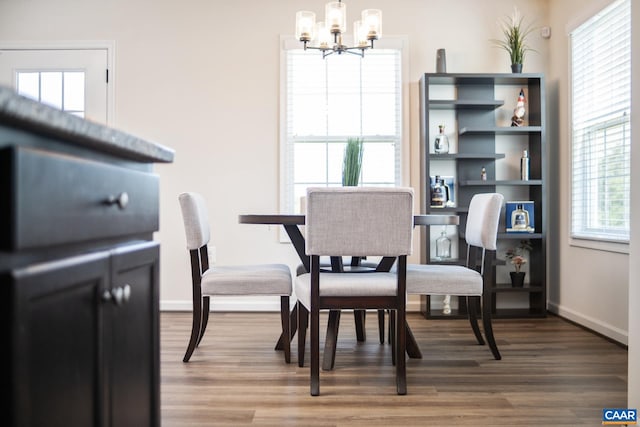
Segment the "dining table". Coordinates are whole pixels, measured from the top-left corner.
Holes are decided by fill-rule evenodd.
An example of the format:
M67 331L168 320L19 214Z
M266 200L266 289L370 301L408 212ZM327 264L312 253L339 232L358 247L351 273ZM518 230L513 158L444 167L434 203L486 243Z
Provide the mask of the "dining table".
M301 227L305 225L306 216L302 214L240 214L237 221L242 224L255 224L283 226L300 260L305 273L310 271L310 256L306 254L304 237ZM372 267L360 267L360 258L353 258L349 266L345 267L342 261L342 257L331 257L331 267L325 271L340 272L351 269L355 271L368 271L389 272L395 262L396 257L383 257ZM340 312L332 310L329 314L323 364L323 370L331 370L334 364ZM459 216L452 213L445 213L441 214L414 214L414 226L459 225ZM407 323L406 330L407 353L410 358L422 358L421 352L410 328ZM356 322L356 333L358 341L365 341L364 326L364 310L355 310L354 314ZM297 303L290 313L291 329L291 340L297 331ZM276 345L276 349L281 349L284 336L281 335ZM379 327L384 328L384 320Z

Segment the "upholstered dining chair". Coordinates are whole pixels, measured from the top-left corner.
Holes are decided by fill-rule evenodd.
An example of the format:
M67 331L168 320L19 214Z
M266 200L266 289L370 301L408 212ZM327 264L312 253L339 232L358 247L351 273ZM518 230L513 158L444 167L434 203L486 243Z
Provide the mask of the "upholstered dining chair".
M203 338L208 322L211 296L230 296L269 295L280 296L280 313L282 328L282 344L285 362L290 364L290 335L289 299L292 292L292 281L289 267L282 264L228 266L209 267L207 246L210 240L210 226L208 220L208 212L204 198L199 193L188 192L178 195L185 228L187 244L191 261L193 298L193 315L191 337L182 362L189 362L193 352Z
M493 282L494 264L496 257L496 241L500 214L504 198L501 194L495 193L474 194L469 205L464 236L467 244L467 257L465 266L455 265L408 265L407 270L407 293L423 295L454 295L467 299L468 316L472 329L479 344L485 344L478 325L477 313L478 305L482 305L482 318L484 333L490 349L495 359L500 361L501 357L494 338L491 317L491 296L490 287Z
M311 348L310 393L314 396L319 395L320 386L319 373L320 362L319 349L319 310L363 309L389 309L396 313L395 331L392 349L396 354L396 386L398 394L407 394L405 358L406 260L412 249L413 207L413 190L409 188L338 187L334 188L311 188L307 189L306 252L311 258L311 272L299 275L295 280L295 289L298 300L298 364L303 367L307 324L310 311ZM398 258L398 266L395 272L380 272L346 273L320 272L320 256L389 256Z

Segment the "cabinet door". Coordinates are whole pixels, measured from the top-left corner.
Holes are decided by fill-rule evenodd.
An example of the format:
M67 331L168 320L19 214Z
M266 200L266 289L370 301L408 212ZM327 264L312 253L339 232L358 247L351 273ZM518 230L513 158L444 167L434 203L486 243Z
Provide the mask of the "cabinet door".
M117 248L112 254L112 275L111 292L113 296L113 303L109 304L105 314L109 320L106 324L110 343L108 377L110 382L111 418L109 425L118 426L144 426L159 425L159 279L159 245L153 241Z
M7 290L10 295L3 295L3 312L10 313L9 329L10 414L10 425L49 426L81 426L100 425L103 418L101 410L103 398L102 385L101 310L100 297L108 282L109 266L109 255L106 251L34 265L7 273L8 286L2 286L4 294Z

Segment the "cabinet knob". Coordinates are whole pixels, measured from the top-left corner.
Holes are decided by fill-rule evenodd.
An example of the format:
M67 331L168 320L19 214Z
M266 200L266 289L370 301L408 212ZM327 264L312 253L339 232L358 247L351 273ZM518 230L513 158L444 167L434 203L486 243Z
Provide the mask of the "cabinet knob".
M107 303L111 301L112 299L112 295L110 291L111 290L104 290L101 296L101 298L102 302Z
M123 304L124 294L123 296L124 292L121 287L117 287L112 290L113 301L115 305L119 306Z
M118 196L111 195L106 199L105 204L110 205L116 205L121 209L123 209L128 205L129 201L129 197L127 192L121 192Z
M117 306L121 306L129 301L131 294L131 288L129 284L126 284L122 287L116 287L109 290L105 290L102 294L101 298L104 303L113 302Z
M123 302L126 303L129 301L131 294L131 286L128 284L126 284L122 287L123 291Z

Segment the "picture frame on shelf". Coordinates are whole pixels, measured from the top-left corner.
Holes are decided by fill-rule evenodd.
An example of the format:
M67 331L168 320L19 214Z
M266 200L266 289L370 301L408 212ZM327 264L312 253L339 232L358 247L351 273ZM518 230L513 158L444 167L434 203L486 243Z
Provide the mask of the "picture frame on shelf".
M456 207L455 188L455 177L451 176L443 176L438 175L434 176L430 176L430 206L434 208L441 208Z
M506 201L505 217L506 231L508 233L534 233L535 229L534 206L534 201Z

